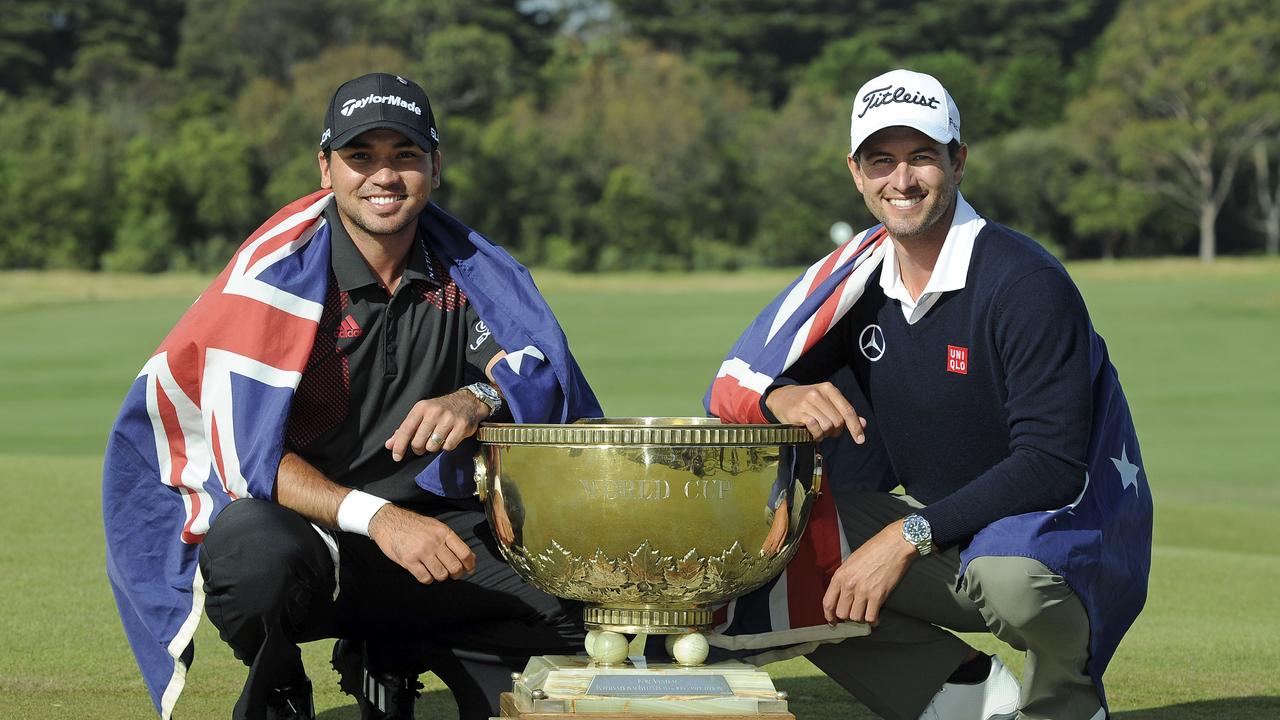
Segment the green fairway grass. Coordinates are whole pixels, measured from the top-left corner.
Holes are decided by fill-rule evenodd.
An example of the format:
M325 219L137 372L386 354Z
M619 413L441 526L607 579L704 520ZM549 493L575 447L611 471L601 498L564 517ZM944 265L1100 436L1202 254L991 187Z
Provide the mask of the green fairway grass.
M1089 263L1070 266L1117 367L1132 406L1156 506L1153 570L1148 605L1112 662L1106 681L1115 716L1123 720L1280 719L1280 491L1280 261L1225 260L1209 267L1186 261ZM101 457L111 423L129 383L163 336L204 285L208 278L0 272L0 305L6 331L0 345L0 659L0 718L146 718L152 707L119 624L104 572L100 503ZM780 271L711 276L608 275L587 277L534 273L567 331L574 351L609 415L701 415L701 397L725 351L750 319L794 274ZM180 718L227 718L245 673L206 622L198 631L196 661L175 715ZM768 666L800 720L873 717L802 659ZM322 719L350 720L359 716L326 664L330 643L313 643L304 648ZM452 702L435 678L429 678L418 718L450 717ZM1017 654L988 637L970 639L1022 669Z

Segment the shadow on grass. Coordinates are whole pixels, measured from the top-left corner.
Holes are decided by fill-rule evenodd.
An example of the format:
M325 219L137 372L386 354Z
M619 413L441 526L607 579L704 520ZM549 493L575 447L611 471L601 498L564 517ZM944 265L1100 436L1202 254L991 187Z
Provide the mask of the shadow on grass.
M1280 696L1255 696L1251 697L1213 699L1139 710L1119 711L1112 715L1113 720L1274 720L1280 717ZM824 677L794 677L776 679L775 685L789 694L789 709L798 720L877 720L877 716ZM456 706L449 691L439 690L425 693L418 700L415 710L416 717L443 720L456 717ZM353 701L350 705L331 709L318 714L317 720L360 720L359 710Z
M824 675L810 676L773 677L775 688L788 694L788 710L799 720L875 720L879 717L850 695L837 684Z
M1120 710L1113 713L1110 720L1280 720L1280 694L1273 696L1257 696L1204 700L1136 710ZM799 720L877 720L878 716L848 694L831 680L823 676L774 678L775 686L789 694L788 710Z
M1111 716L1116 720L1272 720L1280 717L1280 696L1253 696L1251 697L1227 698L1184 703L1161 707L1127 711L1117 711Z
M422 693L415 705L415 716L422 719L441 720L447 720L457 717L457 707L450 692L442 689ZM358 707L353 698L349 704L318 713L316 720L360 720L360 715Z

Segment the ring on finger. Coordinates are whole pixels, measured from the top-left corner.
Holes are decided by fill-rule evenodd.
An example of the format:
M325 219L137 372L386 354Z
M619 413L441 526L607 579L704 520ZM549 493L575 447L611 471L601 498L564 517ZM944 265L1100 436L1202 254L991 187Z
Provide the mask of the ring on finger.
M428 439L428 444L442 445L444 438L441 434L437 433L432 433Z

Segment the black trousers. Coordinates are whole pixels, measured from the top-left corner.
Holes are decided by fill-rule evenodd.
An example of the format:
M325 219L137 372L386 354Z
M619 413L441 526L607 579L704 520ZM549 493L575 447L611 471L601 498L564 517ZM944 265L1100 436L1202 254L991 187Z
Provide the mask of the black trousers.
M501 557L478 501L437 499L414 509L446 523L470 546L476 557L476 572L469 577L424 585L385 556L370 538L336 531L339 562L336 575L329 548L314 527L302 516L273 502L244 498L227 506L216 518L203 543L198 563L205 581L206 613L237 657L249 667L248 679L233 712L234 720L259 720L265 717L265 702L270 690L305 678L298 643L328 638L364 639L369 666L376 672L413 676L426 671L435 672L454 694L462 720L480 719L498 715L498 693L510 689L510 672L522 670L530 655L575 653L581 649L584 636L579 605L545 594L522 581Z

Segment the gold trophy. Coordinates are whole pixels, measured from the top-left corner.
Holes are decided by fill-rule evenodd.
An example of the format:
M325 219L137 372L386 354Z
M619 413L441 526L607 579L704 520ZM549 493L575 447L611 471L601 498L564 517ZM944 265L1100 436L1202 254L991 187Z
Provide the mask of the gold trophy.
M551 595L583 601L587 656L544 656L532 658L523 673L513 677L513 692L503 697L504 717L556 718L562 715L615 714L640 718L690 714L722 717L749 715L789 718L785 694L777 691L765 671L735 660L704 666L709 644L703 632L714 627L713 606L754 590L780 573L793 555L808 518L811 501L820 490L820 459L806 429L787 425L727 425L714 418L684 418L604 418L563 425L485 424L477 434L481 449L475 460L478 491L504 556L523 578ZM626 634L665 635L672 663L654 663L630 654Z

